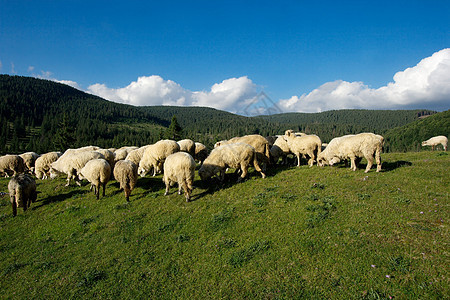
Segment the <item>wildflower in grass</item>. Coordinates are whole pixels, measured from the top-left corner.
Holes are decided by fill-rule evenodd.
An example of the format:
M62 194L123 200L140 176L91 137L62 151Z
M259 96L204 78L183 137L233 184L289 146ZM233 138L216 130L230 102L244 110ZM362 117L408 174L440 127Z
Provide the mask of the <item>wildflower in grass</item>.
M420 214L423 214L425 212L421 211Z
M390 278L390 275L386 275L386 278Z
M377 266L372 264L371 267L374 268Z

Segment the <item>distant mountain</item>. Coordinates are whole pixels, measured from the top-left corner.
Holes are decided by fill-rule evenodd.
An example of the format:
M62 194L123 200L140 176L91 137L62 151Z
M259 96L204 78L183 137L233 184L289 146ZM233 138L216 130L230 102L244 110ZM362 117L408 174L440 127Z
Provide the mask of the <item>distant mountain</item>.
M138 107L112 102L56 82L28 77L0 75L0 154L33 151L41 153L53 150L64 150L69 147L77 147L90 144L107 148L128 145L139 146L152 143L162 138L174 115L183 129L182 136L201 142L211 147L216 141L242 135L258 133L265 136L270 135L283 134L286 129L317 134L325 141L340 135L368 131L383 134L390 129L417 121L421 117L434 114L436 112L425 110L373 111L369 110L342 110L319 113L293 113L253 117L246 117L211 108L201 107L188 107L156 106ZM398 143L391 146L390 151L396 151Z

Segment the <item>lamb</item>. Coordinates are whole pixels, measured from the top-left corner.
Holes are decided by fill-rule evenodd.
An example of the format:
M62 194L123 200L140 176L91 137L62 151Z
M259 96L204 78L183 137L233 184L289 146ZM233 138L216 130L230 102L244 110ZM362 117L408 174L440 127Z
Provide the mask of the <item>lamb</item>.
M93 187L97 200L99 199L100 189L101 185L103 188L103 192L102 196L105 197L105 191L107 182L110 180L111 174L111 167L109 163L103 158L93 159L88 161L85 165L79 172L79 178L80 180L84 179L88 180L91 184L91 190Z
M166 187L165 195L168 195L169 189L174 183L178 183L178 194L181 195L181 191L183 188L186 201L189 202L190 200L190 196L193 189L193 184L195 173L195 168L196 164L193 158L189 153L183 152L178 152L168 156L164 163L164 174L163 181Z
M134 164L139 165L140 160L141 160L146 148L150 146L151 145L145 145L145 146L138 148L129 152L125 159L125 160L132 161Z
M258 160L263 163L270 163L270 148L269 143L263 136L256 134L252 135L248 135L240 137L235 137L229 140L225 140L215 143L215 148L222 145L238 143L245 143L253 147L256 151Z
M32 174L34 172L35 164L36 159L39 158L39 154L38 154L34 152L28 152L18 155L24 160L25 166Z
M25 165L24 161L21 156L15 155L5 155L0 157L0 173L5 174L5 177L9 177L10 173L14 176L25 171Z
M308 135L298 136L291 130L287 130L283 137L286 141L290 151L297 157L298 162L297 166L300 167L301 163L301 154L309 156L308 165L312 167L317 156L317 155L321 153L321 147L322 143L319 137L315 135Z
M247 174L249 165L252 163L257 171L265 178L266 176L260 167L254 147L244 143L238 143L234 144L230 144L219 146L213 150L211 152L202 165L198 172L202 180L206 180L220 172L220 180L223 181L224 179L226 169L229 168L240 169L242 172L241 176L238 178L238 182L244 180Z
M42 155L38 158L36 159L35 163L35 167L34 171L35 175L38 179L47 179L49 176L49 174L51 163L55 162L62 154L61 152L49 152Z
M126 201L129 202L129 198L132 191L136 185L138 176L138 166L131 161L125 160L121 160L116 163L114 169L114 177L120 184L120 189L124 190Z
M208 151L205 145L201 143L197 142L195 144L195 152L194 159L200 162L200 164L203 164L204 160L206 159L208 155Z
M436 136L424 141L423 141L421 145L424 146L431 146L433 151L435 150L436 146L440 144L443 146L445 152L446 151L447 151L448 138L445 136Z
M84 167L87 162L93 159L104 158L102 154L95 151L83 151L79 152L75 151L68 151L73 149L69 149L56 161L51 164L50 171L50 178L54 179L60 174L67 174L67 182L66 186L69 186L71 179L74 179L77 185L81 185L78 178L78 174L80 170Z
M153 169L153 177L162 170L164 161L168 156L172 154L180 151L180 147L176 141L170 140L161 140L156 143L146 148L144 152L143 156L139 164L138 172L141 177L144 177L149 171Z
M129 153L133 150L138 149L138 147L134 146L127 146L116 150L114 153L115 155L115 160L116 162L120 160L124 160L128 154Z
M192 140L188 139L184 139L177 142L178 143L180 147L180 151L186 152L190 154L193 158L195 155L195 144Z
M377 165L377 172L381 171L381 154L384 142L384 138L382 136L371 133L362 133L355 135L348 135L332 139L323 152L318 155L318 165L323 166L327 164L332 165L339 162L343 159L350 159L351 163L351 169L356 172L357 166L357 159L364 157L368 162L365 171L366 174L371 168L375 157Z
M23 207L24 213L30 206L31 202L35 202L37 198L36 185L35 181L30 175L26 174L19 174L12 177L8 185L10 200L12 207L13 216L17 216L17 207Z

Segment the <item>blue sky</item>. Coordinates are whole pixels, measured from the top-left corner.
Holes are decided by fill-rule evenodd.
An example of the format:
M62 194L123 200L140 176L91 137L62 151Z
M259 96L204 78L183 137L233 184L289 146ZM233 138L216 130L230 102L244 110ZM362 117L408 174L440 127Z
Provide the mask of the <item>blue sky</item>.
M262 91L281 111L298 111L311 112L345 108L394 109L425 108L443 110L450 108L450 0L401 1L154 1L42 1L0 0L0 73L39 77L63 82L113 101L138 105L202 105L239 113L250 104L260 99Z

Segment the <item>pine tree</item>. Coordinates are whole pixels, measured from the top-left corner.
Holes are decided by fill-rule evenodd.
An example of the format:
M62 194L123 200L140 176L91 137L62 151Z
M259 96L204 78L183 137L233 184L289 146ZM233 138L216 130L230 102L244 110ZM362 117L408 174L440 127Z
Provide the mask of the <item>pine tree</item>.
M54 147L60 151L64 151L69 148L75 141L74 135L74 131L72 127L69 122L67 114L64 114L62 119L59 123L58 129L53 139L53 141Z
M171 123L169 126L169 127L166 132L166 138L174 140L178 140L181 138L182 130L181 126L179 124L175 115L172 118Z

